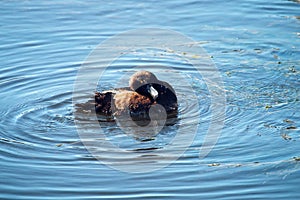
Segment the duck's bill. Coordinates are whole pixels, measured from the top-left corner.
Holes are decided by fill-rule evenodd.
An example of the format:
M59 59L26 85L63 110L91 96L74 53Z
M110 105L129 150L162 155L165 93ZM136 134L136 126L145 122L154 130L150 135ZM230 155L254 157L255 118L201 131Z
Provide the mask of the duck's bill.
M158 98L158 93L156 89L155 88L154 89L152 85L149 89L149 92L154 100L156 100L157 96Z

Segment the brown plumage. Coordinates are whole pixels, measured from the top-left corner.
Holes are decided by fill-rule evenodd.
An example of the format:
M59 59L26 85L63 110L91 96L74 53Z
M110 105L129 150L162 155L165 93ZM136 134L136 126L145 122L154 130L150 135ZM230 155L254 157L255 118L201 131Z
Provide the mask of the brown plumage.
M109 91L101 93L95 93L95 105L96 113L101 115L112 116L119 116L125 114L130 114L131 118L136 121L141 120L149 120L149 110L152 105L157 104L162 105L165 109L168 116L172 116L177 115L178 106L177 103L177 98L174 90L168 83L158 80L154 74L150 72L146 71L139 71L131 76L129 83L129 88L117 89L113 91Z

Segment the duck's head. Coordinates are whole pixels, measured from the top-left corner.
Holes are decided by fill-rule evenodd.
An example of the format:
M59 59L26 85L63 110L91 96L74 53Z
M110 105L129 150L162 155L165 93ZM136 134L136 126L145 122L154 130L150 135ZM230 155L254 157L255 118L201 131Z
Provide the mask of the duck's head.
M142 95L146 96L153 99L155 101L157 98L159 94L157 90L153 87L153 84L155 84L159 83L159 81L156 76L152 73L148 71L139 71L132 75L129 81L129 85L131 89L137 92Z

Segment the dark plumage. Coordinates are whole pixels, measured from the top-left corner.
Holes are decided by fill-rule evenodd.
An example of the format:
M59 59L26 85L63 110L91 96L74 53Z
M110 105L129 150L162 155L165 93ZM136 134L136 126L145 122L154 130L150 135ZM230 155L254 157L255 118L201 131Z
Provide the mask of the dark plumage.
M131 117L134 121L145 120L150 120L149 114L149 110L152 105L159 104L165 108L168 117L173 117L177 115L178 106L177 102L177 98L174 89L168 83L158 80L154 74L150 72L146 71L139 71L131 76L129 83L129 88L123 89L117 89L113 91L109 91L101 93L95 93L95 105L96 113L101 115L112 116L119 116L125 113L129 113Z

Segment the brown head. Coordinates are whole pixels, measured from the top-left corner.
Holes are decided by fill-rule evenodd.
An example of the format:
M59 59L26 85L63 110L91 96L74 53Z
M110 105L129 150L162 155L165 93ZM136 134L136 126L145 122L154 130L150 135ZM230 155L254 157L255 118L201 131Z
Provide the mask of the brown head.
M129 85L131 89L139 93L148 97L152 97L154 101L157 98L158 94L157 90L155 90L152 86L152 84L156 83L159 84L160 82L154 74L148 71L139 71L132 75L129 81Z
M142 86L146 84L157 83L159 82L156 76L152 73L148 71L139 71L132 75L129 81L129 85L132 90L135 90Z

